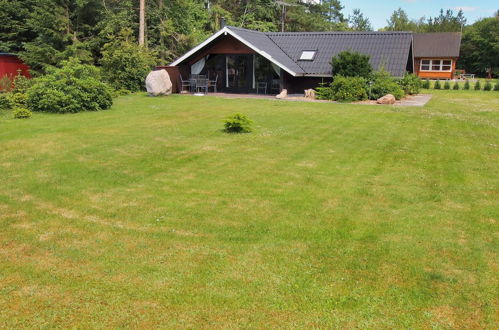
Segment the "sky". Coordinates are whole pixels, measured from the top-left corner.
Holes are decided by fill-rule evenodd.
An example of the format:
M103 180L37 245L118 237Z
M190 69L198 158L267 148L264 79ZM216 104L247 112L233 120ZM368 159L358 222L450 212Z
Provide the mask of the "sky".
M386 22L394 11L400 7L406 11L411 19L418 19L423 16L438 16L441 8L454 10L456 13L461 7L467 19L467 24L473 23L478 19L492 16L499 8L499 1L495 0L340 0L344 8L343 13L348 17L355 8L359 8L363 14L369 18L372 25L375 30L387 26Z

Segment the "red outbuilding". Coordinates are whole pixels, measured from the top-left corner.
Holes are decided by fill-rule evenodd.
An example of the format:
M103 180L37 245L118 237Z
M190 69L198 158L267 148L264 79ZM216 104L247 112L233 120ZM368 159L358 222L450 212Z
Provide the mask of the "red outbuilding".
M0 53L0 78L4 78L2 77L7 76L12 80L20 71L20 74L29 78L30 78L29 68L19 57L14 54L6 53Z

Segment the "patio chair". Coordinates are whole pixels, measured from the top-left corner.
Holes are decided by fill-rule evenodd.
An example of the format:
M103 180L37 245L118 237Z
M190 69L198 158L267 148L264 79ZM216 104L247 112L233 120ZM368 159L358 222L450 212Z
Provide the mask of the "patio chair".
M257 82L256 90L257 94L261 94L259 93L263 88L263 94L267 94L267 82Z
M217 87L218 75L217 73L215 80L209 80L208 83L208 90L211 87L213 87L215 93L217 93Z
M208 79L204 78L199 78L197 79L196 80L196 89L195 87L196 92L204 90L204 91L207 95L208 91Z
M281 90L280 85L280 80L278 79L273 79L272 82L271 87L270 89L272 94L279 94Z
M187 87L190 92L192 86L191 84L191 81L189 80L184 80L180 74L181 86L181 91L184 91L185 87L186 89Z

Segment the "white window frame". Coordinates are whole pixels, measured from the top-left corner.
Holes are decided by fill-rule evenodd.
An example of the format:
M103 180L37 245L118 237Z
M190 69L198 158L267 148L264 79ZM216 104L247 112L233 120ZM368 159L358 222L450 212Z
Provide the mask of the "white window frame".
M425 72L452 72L453 64L453 60L451 59L430 59L426 58L420 60L420 71ZM429 61L429 65L429 69L423 69L423 61ZM445 70L441 69L445 66L450 66L450 70ZM444 65L443 62L446 61L450 61L450 65ZM434 71L433 66L438 66L440 70L435 70ZM426 63L425 66L428 66Z
M317 51L318 50L303 50L300 56L299 60L302 61L313 61L315 58ZM304 58L305 53L306 54L311 54L311 57L310 55Z

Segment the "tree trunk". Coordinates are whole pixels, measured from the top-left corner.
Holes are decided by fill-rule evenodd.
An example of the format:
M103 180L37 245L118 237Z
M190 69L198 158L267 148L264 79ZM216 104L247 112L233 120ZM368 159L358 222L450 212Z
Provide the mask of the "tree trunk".
M145 44L145 0L140 0L139 19L139 44L140 46L144 46Z

